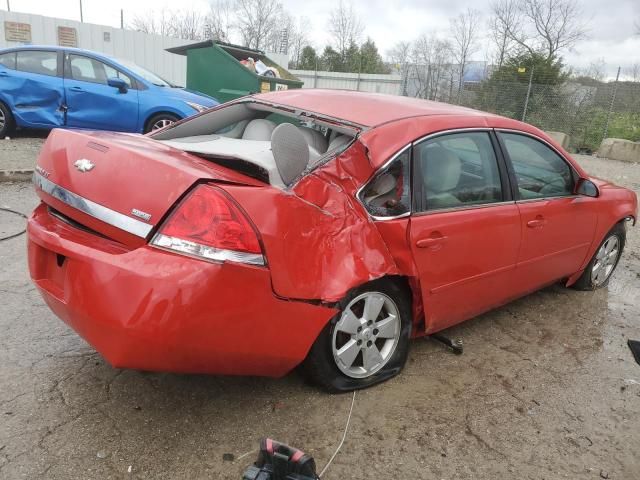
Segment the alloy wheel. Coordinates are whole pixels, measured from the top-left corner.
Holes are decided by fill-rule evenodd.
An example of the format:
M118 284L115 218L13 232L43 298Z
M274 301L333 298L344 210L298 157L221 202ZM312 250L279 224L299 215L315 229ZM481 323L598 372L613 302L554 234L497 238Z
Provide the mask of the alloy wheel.
M343 311L333 330L332 343L332 350L335 363L342 373L352 378L366 378L377 372L385 366L393 355L399 340L401 331L401 319L398 307L394 301L386 295L379 292L366 292L352 299Z
M2 109L0 109L0 131L5 127L6 121L6 117Z
M173 120L167 119L160 119L154 123L153 124L151 129L152 131L160 129L172 124L175 123Z
M615 235L611 235L601 246L596 254L596 258L591 271L591 277L593 285L597 287L604 284L611 274L617 262L620 251L620 243L618 237Z

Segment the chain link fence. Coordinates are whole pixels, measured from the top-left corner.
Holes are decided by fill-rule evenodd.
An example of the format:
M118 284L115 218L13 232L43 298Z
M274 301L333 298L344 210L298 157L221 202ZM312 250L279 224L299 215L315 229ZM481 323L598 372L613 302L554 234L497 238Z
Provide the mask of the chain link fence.
M582 153L592 153L598 149L603 139L609 137L640 141L640 83L620 80L605 82L586 77L570 78L558 83L544 83L544 78L536 83L532 74L529 81L502 81L494 78L476 83L464 83L460 95L451 98L452 102L462 105L524 121L546 131L561 132L569 136L569 149Z

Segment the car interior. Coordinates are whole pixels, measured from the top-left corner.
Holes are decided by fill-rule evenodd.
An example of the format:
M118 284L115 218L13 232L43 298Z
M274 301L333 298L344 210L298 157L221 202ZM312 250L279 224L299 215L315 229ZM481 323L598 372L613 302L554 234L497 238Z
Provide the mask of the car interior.
M297 178L345 150L355 137L356 131L350 127L342 126L315 118L292 114L288 115L282 110L254 102L242 102L198 116L190 120L152 135L154 139L165 144L240 171L279 188L285 188L293 184Z

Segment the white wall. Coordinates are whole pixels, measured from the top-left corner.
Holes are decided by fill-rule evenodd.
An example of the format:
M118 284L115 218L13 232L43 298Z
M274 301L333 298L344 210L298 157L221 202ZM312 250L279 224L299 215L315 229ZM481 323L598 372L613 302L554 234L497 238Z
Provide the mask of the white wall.
M78 47L102 53L107 55L132 61L145 68L176 84L184 86L186 82L186 57L166 52L166 48L192 43L190 41L155 35L146 34L139 32L68 20L14 12L0 11L0 48L22 45L16 42L7 42L5 38L4 21L26 23L31 25L31 43L35 45L58 45L57 26L73 27L77 30ZM110 32L110 42L104 41L104 32Z
M290 72L304 82L303 88L321 88L355 90L369 92L392 94L396 95L400 94L402 80L400 75L392 74L369 74L347 73L298 70L291 70Z

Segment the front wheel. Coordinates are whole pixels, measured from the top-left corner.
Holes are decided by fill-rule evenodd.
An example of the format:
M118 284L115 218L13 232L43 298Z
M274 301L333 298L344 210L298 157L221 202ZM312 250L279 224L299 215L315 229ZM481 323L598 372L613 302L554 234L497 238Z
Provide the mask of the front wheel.
M581 276L573 286L579 290L593 290L604 287L608 284L610 278L618 263L625 245L626 233L624 222L618 224L611 230L607 234Z
M163 128L174 123L180 119L176 116L168 113L162 113L152 117L147 123L145 127L144 133L146 133Z
M304 364L304 368L310 377L319 385L332 392L347 391L368 387L393 377L400 372L407 359L411 329L411 306L409 295L394 282L383 279L375 281L350 293L339 305L340 311L323 330L312 347Z

